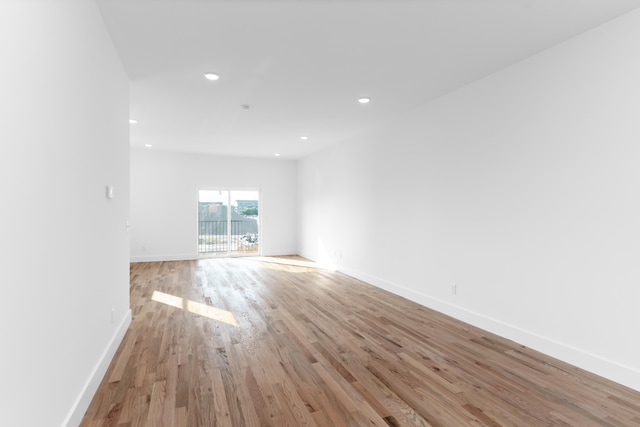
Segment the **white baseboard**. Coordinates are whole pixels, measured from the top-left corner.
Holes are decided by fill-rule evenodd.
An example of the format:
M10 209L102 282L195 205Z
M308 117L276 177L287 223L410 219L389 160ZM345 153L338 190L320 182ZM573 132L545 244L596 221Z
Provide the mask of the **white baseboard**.
M581 349L572 347L554 340L500 321L479 313L474 312L405 287L353 269L335 266L337 270L352 277L388 291L482 329L521 344L555 358L638 391L640 391L640 370L630 367L588 352Z
M149 262L172 261L178 261L195 260L199 259L198 254L173 254L171 255L154 255L134 256L130 256L130 262L134 263L137 262Z
M141 262L150 262L173 261L181 261L194 260L201 259L198 254L173 254L169 255L152 255L134 256L130 256L130 263ZM261 256L283 256L296 254L298 250L272 250L265 253Z
M127 310L116 331L92 372L70 411L62 425L68 427L74 427L79 425L114 356L131 322L132 318L131 310Z

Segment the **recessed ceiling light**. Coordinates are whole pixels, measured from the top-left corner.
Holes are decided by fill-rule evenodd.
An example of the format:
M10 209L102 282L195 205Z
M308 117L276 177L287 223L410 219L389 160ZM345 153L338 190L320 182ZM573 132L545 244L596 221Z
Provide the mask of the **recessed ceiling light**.
M370 102L371 100L370 98L366 97L362 97L358 99L358 102L362 104L366 104Z
M129 123L131 124L135 124L139 122L138 121L134 119L129 119Z
M280 153L275 153L274 156L279 157L280 155Z
M245 104L240 107L245 111L249 111L251 107L250 106L250 105Z
M304 140L308 140L310 138L307 136L301 136L300 139Z
M214 81L219 79L219 75L215 74L216 73L206 72L208 73L204 73L204 75L206 79Z
M148 148L151 148L152 146L152 144L145 144L144 146Z

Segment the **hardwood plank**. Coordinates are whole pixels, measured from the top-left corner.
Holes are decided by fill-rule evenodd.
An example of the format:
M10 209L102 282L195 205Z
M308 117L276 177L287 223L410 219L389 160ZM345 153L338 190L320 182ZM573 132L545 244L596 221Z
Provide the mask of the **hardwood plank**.
M133 321L82 421L82 427L193 426L404 426L640 426L640 393L471 326L344 275L317 268L310 262L294 256L288 257L237 258L131 264L130 286ZM176 302L170 305L155 297L159 292Z

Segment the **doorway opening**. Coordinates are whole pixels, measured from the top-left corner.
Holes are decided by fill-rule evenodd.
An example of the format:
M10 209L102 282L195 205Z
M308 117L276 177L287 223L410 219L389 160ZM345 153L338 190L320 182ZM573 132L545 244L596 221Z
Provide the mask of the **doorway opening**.
M199 190L198 203L198 252L202 255L227 256L253 256L260 255L259 229L260 225L259 217L260 207L260 191L256 190L243 191L235 190Z

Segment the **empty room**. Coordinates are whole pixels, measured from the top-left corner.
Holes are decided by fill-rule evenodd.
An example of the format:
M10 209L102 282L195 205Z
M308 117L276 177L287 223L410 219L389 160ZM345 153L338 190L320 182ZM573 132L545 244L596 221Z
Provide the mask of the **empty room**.
M6 426L636 426L640 425L640 95L640 0L127 0L8 0L0 2L1 232L3 297L0 408Z

